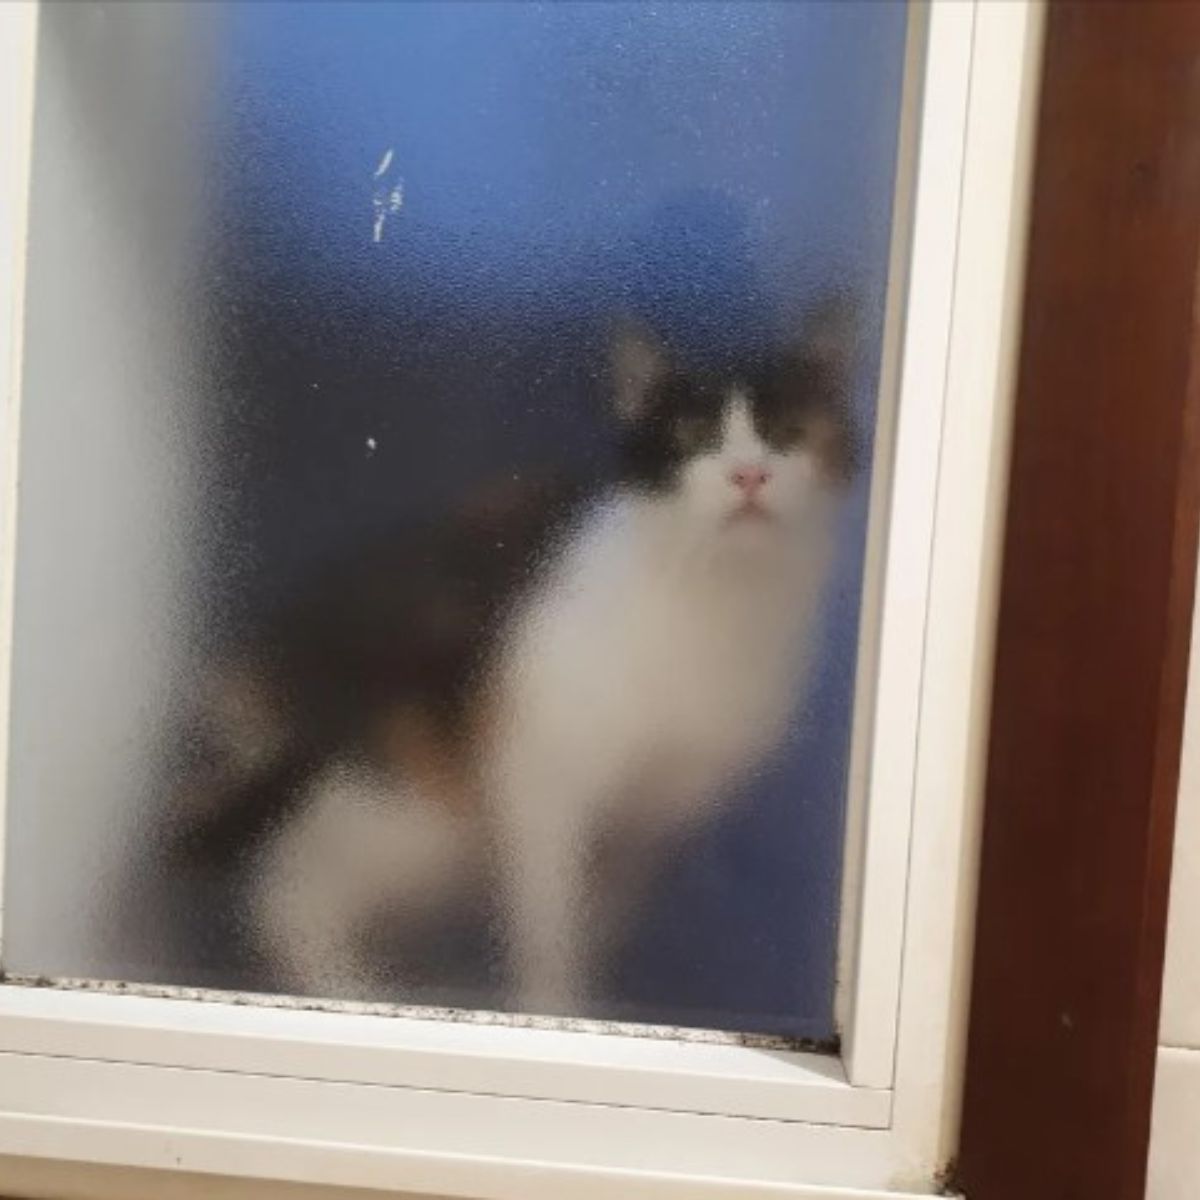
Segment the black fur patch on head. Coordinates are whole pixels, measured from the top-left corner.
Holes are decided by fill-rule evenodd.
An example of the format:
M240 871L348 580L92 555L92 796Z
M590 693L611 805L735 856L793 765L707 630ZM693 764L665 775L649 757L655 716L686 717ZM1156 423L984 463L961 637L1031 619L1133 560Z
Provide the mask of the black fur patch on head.
M721 441L726 404L734 379L714 372L690 373L671 366L649 389L639 412L623 423L618 447L620 482L640 490L657 492L668 491L677 484L681 470L689 460L716 449Z
M748 375L748 392L752 400L752 415L756 431L771 450L781 453L805 447L819 460L830 480L843 481L851 475L855 466L854 436L849 413L850 380L845 366L803 344L762 363Z
M831 347L827 339L805 339L777 353L701 370L685 368L653 335L627 327L619 337L613 353L616 405L622 424L618 440L619 478L624 485L648 492L670 492L689 460L720 447L727 407L735 394L745 398L756 431L770 450L781 454L807 447L823 465L830 480L844 480L851 472L854 458L848 409L849 377L844 346Z

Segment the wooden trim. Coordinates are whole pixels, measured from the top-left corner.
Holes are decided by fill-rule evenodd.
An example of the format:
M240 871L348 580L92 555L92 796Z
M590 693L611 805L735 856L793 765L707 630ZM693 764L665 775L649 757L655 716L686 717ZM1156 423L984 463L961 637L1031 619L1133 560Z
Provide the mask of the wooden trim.
M1200 502L1200 359L1195 312L1200 244L1200 5L1173 1L1133 4L1072 0L1049 9L998 635L959 1182L970 1200L1133 1200L1143 1197Z

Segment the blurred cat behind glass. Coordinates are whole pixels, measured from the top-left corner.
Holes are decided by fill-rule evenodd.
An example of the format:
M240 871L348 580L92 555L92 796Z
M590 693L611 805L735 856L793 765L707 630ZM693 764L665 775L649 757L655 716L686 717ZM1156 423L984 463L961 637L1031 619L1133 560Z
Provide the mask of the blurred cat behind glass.
M405 1000L422 944L445 937L456 913L484 913L505 981L496 1005L533 1013L586 1015L604 990L604 971L669 849L716 818L741 781L779 741L805 690L821 596L831 566L836 508L851 470L848 323L826 312L806 322L794 344L752 361L691 371L644 327L626 326L615 337L610 358L616 469L594 484L515 483L483 498L454 525L387 541L347 557L259 621L213 672L201 713L207 755L177 813L183 853L237 867L248 932L277 990L334 997Z

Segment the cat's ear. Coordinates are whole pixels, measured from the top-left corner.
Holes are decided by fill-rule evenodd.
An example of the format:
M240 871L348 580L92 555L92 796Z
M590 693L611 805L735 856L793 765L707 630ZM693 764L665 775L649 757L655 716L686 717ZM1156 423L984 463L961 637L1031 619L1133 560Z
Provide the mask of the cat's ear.
M654 389L670 370L670 357L663 343L645 326L629 321L623 321L618 326L613 337L610 354L613 403L619 418L628 421L636 421L645 415Z
M833 394L829 398L845 400L852 382L861 325L861 315L857 305L846 294L838 293L821 298L809 309L801 323L794 350L801 359L818 370Z

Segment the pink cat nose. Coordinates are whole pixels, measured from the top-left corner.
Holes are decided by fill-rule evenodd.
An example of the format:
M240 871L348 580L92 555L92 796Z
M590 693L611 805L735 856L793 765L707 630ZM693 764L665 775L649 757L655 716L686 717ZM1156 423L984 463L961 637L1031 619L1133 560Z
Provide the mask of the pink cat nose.
M749 497L753 497L763 488L770 478L770 473L764 466L742 465L732 469L729 474L730 482Z

